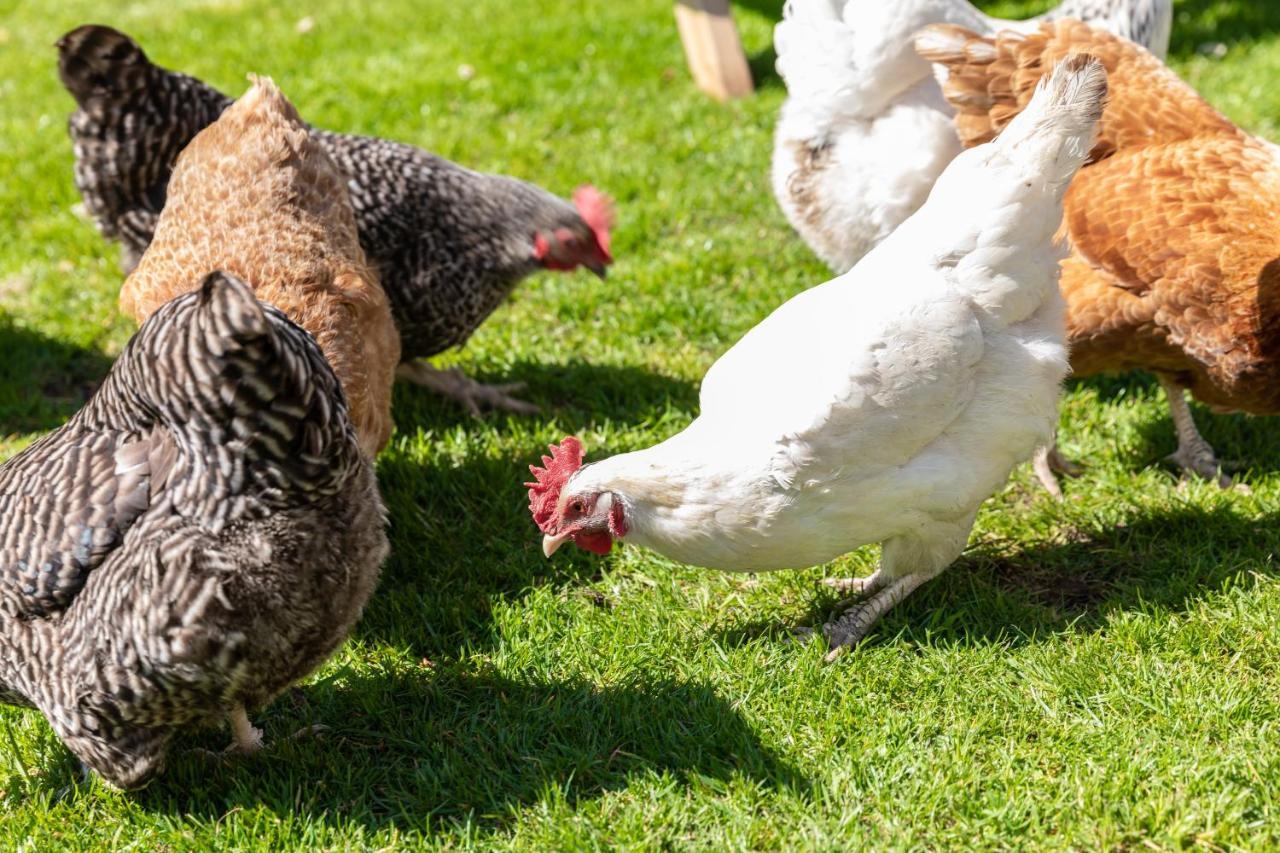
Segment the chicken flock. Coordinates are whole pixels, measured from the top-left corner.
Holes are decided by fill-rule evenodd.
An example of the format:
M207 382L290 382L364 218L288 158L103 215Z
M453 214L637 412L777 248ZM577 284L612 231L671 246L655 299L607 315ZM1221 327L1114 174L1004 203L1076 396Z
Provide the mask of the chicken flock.
M1186 392L1220 410L1280 413L1280 239L1271 212L1280 200L1280 148L1235 128L1162 63L1172 28L1172 0L1071 0L1035 21L994 21L963 0L788 0L774 38L788 97L778 121L772 167L774 194L791 224L837 275L782 304L719 358L703 378L697 418L660 445L588 463L582 441L568 435L532 468L528 504L547 558L568 543L600 555L625 541L692 565L739 572L805 568L878 542L881 563L871 576L828 580L851 599L823 628L832 659L859 642L883 614L961 555L980 507L1028 459L1049 491L1061 494L1053 469L1079 471L1053 450L1062 382L1069 373L1151 370L1167 392L1179 448L1172 459L1188 473L1232 483L1192 420ZM605 274L612 261L613 201L589 182L564 199L522 179L475 172L405 143L314 129L269 77L256 77L239 100L152 61L127 34L87 24L58 40L58 75L77 105L69 120L75 184L103 237L120 242L124 279L119 303L140 328L80 413L0 466L0 702L37 708L83 765L117 788L140 788L163 770L171 740L188 727L227 724L236 752L262 746L248 715L315 669L342 644L372 594L389 547L373 461L393 433L392 386L398 376L454 398L471 413L487 406L532 413L513 385L487 386L423 360L463 343L521 282L540 270Z

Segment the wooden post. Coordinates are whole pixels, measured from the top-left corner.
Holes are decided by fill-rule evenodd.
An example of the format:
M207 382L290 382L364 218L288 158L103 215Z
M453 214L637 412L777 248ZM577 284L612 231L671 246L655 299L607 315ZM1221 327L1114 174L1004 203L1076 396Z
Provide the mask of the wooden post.
M731 14L729 0L678 0L675 7L676 20L690 70L697 85L717 99L724 100L745 96L753 92L753 82L739 35Z

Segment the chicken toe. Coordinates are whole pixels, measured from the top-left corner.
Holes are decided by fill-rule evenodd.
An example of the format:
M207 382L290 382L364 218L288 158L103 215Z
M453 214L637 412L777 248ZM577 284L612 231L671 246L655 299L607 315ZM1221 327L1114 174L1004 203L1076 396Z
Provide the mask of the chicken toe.
M835 661L846 649L857 644L882 616L923 583L936 575L936 572L915 572L881 584L880 589L864 601L857 602L834 621L823 626L823 631L831 649L825 658L828 663Z
M874 594L883 588L887 581L883 572L878 570L868 577L842 578L826 578L822 580L821 584L857 600Z
M525 384L520 382L495 385L486 385L468 377L459 368L439 369L423 361L404 362L397 368L397 376L457 401L473 415L478 416L485 407L529 415L536 414L541 410L537 405L512 397L509 393L522 389Z
M232 744L227 747L225 751L233 754L250 755L260 750L263 745L263 731L253 726L248 717L246 709L243 705L239 705L228 715L228 721L232 730L233 738Z

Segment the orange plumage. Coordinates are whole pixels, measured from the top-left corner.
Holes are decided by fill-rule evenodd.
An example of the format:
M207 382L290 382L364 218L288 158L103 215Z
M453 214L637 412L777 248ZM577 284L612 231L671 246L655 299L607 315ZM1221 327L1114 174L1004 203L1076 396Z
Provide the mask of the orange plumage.
M277 307L314 336L342 384L363 450L371 456L383 447L391 434L390 395L401 346L386 297L360 246L345 181L327 154L314 142L296 111L269 79L262 78L214 123L197 135L178 158L152 243L122 288L120 306L140 323L174 297L197 287L208 271L224 270L249 282L258 298Z
M1006 32L987 39L953 26L930 28L916 42L922 55L945 68L944 94L957 110L956 128L967 147L987 141L1028 103L1038 79L1066 55L1086 51L1102 60L1110 74L1111 96L1090 163L1077 174L1066 199L1064 225L1072 250L1062 267L1061 289L1067 303L1073 371L1078 375L1142 368L1156 372L1168 392L1180 444L1174 461L1205 476L1214 476L1218 466L1211 449L1196 432L1181 389L1218 408L1261 414L1280 412L1280 148L1238 129L1156 58L1137 45L1076 21L1062 20L1027 36Z

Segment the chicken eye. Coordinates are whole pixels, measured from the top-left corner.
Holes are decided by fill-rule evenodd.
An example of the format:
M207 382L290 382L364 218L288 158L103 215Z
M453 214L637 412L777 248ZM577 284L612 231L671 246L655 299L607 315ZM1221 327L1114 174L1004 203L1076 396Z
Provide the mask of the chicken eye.
M572 499L568 506L569 513L573 515L579 515L583 513L585 509L583 502L579 499Z

